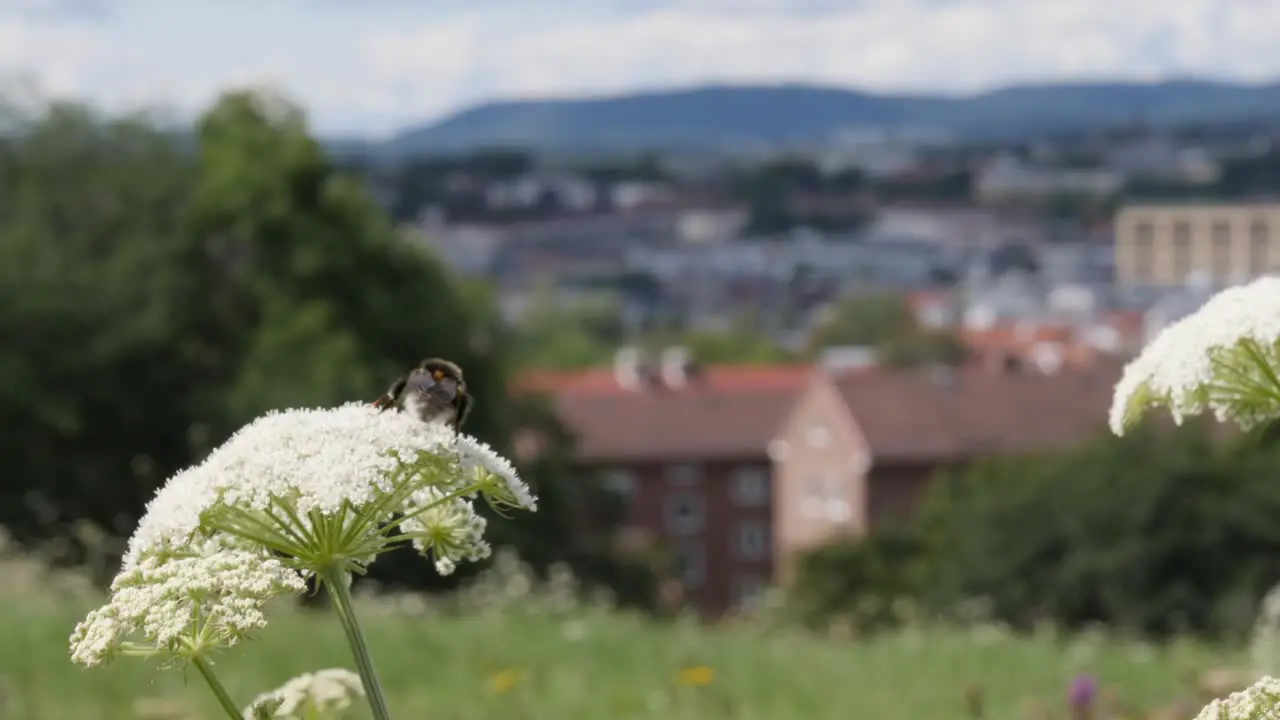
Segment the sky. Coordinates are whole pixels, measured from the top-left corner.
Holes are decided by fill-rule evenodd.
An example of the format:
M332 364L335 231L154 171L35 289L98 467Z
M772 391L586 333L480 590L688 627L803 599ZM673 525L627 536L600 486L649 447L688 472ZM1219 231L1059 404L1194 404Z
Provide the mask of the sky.
M381 137L485 100L599 94L717 82L803 81L881 91L973 92L1015 82L1081 79L1154 79L1189 76L1254 81L1280 79L1275 29L1280 27L1280 0L469 0L0 0L0 80L9 91L89 101L105 110L164 109L183 117L196 113L225 89L248 86L272 87L307 109L314 130L325 135Z

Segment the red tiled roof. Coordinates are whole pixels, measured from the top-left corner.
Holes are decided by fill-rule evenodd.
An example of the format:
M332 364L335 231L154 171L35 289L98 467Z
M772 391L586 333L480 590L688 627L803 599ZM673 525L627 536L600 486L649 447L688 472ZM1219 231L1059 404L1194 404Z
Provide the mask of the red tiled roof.
M1120 375L1120 364L1101 360L1088 368L1047 375L1031 370L1001 372L978 366L963 367L943 376L931 370L842 374L833 380L868 443L875 462L931 462L961 459L983 455L1047 451L1069 448L1104 432L1113 387Z
M1093 347L1079 337L1075 329L1069 326L1049 324L1029 325L1020 328L1015 324L1003 324L984 329L961 328L957 335L971 353L980 359L1001 356L1029 360L1035 347L1041 343L1057 345L1061 349L1063 362L1067 365L1085 365L1094 361L1098 354Z
M791 389L802 387L813 371L813 366L806 364L783 365L715 365L703 367L697 380L681 391L686 392L700 391L741 392L754 390ZM552 393L599 393L632 396L636 393L618 385L612 368L591 368L582 370L538 370L530 371L518 377L514 385L517 391Z
M619 387L610 368L570 372L534 371L516 381L517 391L546 393L551 396L558 415L578 436L577 455L585 461L649 461L739 459L765 456L768 446L813 374L813 366L706 366L683 387L669 388L656 381L639 391Z

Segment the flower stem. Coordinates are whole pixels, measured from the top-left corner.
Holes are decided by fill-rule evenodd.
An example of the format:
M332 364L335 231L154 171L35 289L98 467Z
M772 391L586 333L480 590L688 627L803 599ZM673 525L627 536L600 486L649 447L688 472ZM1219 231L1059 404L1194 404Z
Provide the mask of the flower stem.
M192 657L193 663L217 698L221 707L225 710L228 716L234 720L242 720L243 716L240 710L227 691L215 675L211 666L205 658L197 654Z
M340 568L331 568L319 574L333 601L354 657L363 686L375 720L391 720L385 696L374 668L367 644L355 615L349 584L351 579L349 572Z

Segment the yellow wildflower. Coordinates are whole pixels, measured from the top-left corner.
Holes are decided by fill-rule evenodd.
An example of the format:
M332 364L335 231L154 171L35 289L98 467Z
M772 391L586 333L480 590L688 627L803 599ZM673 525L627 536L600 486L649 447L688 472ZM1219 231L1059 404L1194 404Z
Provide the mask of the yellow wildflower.
M680 672L678 680L680 684L689 686L700 687L707 686L713 683L715 678L715 670L709 666L699 665L685 668Z
M514 688L522 679L522 672L508 669L494 674L489 677L489 684L492 691L496 694L502 694L507 692Z

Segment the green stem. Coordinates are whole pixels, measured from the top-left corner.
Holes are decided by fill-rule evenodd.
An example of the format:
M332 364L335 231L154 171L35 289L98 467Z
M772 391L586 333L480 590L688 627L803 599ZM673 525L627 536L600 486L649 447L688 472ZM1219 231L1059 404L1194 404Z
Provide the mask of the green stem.
M354 657L363 686L375 720L391 720L385 696L374 668L368 647L356 617L349 587L350 575L346 570L339 568L331 568L319 574L333 601Z
M197 654L191 660L217 698L221 707L225 710L228 716L234 720L242 720L244 716L225 688L216 677L211 666L206 659Z

